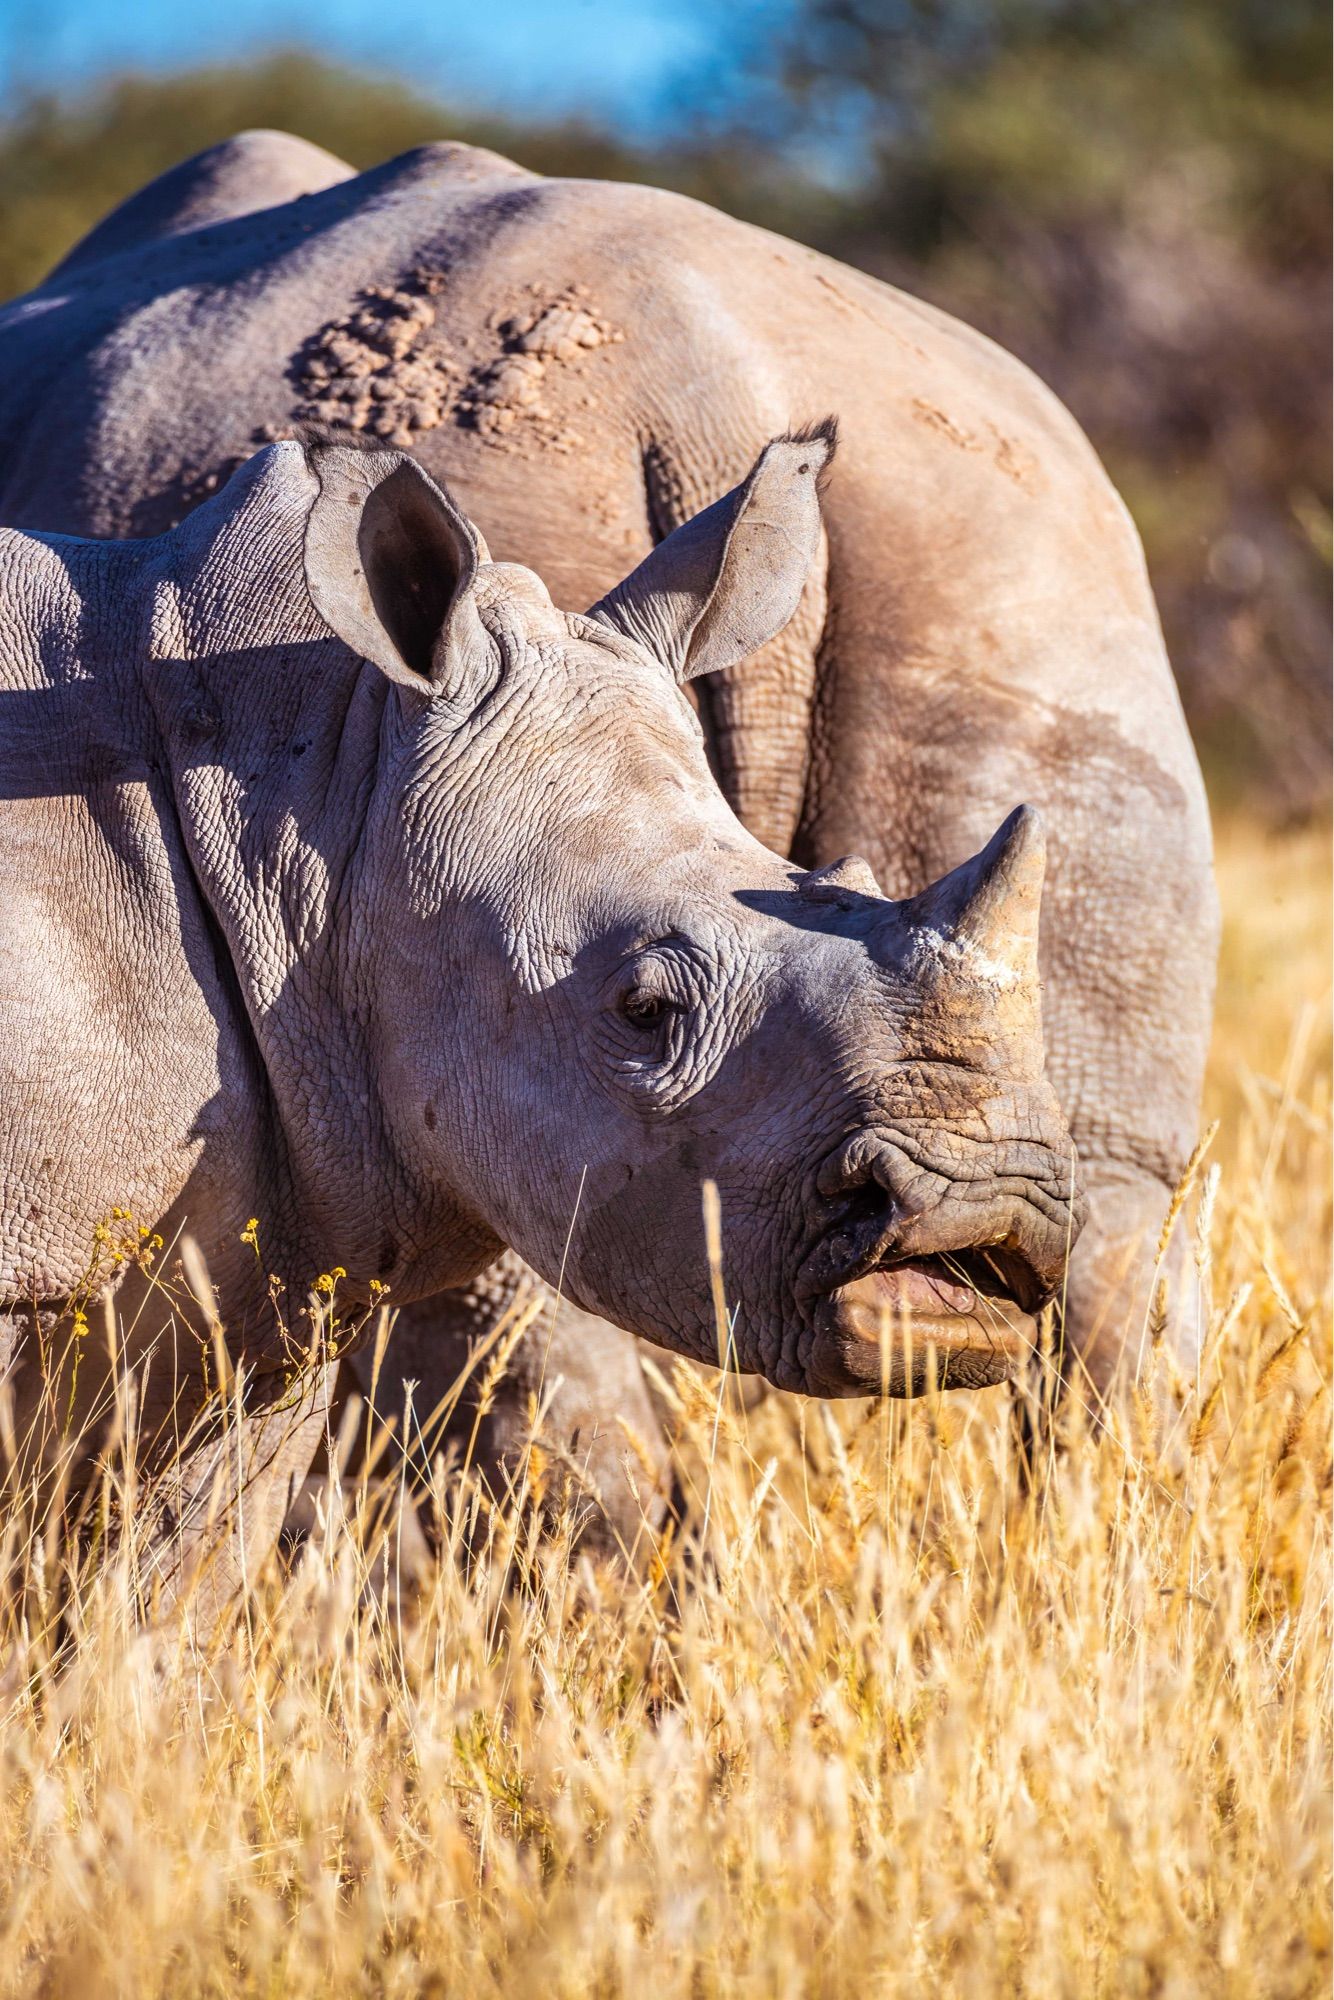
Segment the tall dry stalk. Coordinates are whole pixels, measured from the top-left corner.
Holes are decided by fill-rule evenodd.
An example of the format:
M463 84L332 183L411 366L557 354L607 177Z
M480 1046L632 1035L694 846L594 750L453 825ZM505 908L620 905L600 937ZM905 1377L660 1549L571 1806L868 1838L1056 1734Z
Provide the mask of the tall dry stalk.
M378 1439L361 1486L330 1476L301 1550L266 1570L246 1615L201 1648L174 1617L146 1628L138 1614L131 1539L50 1540L31 1497L10 1493L0 1514L0 1996L364 1995L925 1995L1309 1995L1329 1990L1329 1052L1314 1031L1289 1059L1301 999L1326 1008L1327 961L1307 902L1279 982L1247 941L1295 859L1237 839L1219 1059L1210 1082L1219 1170L1185 1216L1212 1289L1198 1379L1150 1335L1143 1396L1106 1425L1070 1402L1035 1476L1022 1476L1003 1392L929 1399L915 1408L813 1408L776 1396L744 1417L702 1372L662 1361L658 1373L678 1439L686 1518L628 1577L571 1549L569 1517L541 1524L525 1493L491 1506L468 1474L441 1470L432 1496L445 1556L408 1574L394 1437ZM137 1497L108 1461L107 1506Z

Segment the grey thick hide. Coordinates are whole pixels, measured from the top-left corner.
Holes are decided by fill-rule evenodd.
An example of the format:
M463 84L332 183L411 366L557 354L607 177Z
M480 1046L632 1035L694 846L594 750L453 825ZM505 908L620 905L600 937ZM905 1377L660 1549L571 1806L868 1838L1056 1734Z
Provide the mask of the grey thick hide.
M1042 806L1052 840L1042 944L1048 1065L1075 1134L1091 1210L1065 1288L1067 1336L1100 1386L1141 1339L1161 1215L1195 1137L1217 933L1207 814L1135 536L1124 510L1070 417L1020 365L946 315L813 253L656 190L544 180L488 152L428 145L361 176L299 139L245 133L165 176L96 230L39 290L0 316L0 509L8 521L95 534L152 533L200 502L261 439L313 421L406 444L459 494L496 554L532 562L566 604L592 604L665 533L739 479L766 434L836 409L845 441L826 511L828 543L788 630L746 662L697 684L710 757L744 823L809 867L860 849L889 893L910 893L962 859L1019 798ZM1184 1291L1178 1336L1188 1343L1194 1319Z

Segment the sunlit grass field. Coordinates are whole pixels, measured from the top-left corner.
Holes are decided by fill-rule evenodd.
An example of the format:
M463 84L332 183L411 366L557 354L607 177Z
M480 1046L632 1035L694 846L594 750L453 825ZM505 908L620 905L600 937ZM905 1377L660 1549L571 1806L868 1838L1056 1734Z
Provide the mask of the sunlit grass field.
M657 1356L678 1430L686 1520L676 1535L638 1551L635 1579L534 1531L529 1509L488 1513L446 1475L436 1503L475 1554L409 1564L412 1535L383 1493L328 1486L314 1531L210 1647L188 1643L180 1620L136 1630L120 1570L47 1549L53 1603L61 1561L72 1567L62 1618L0 1585L0 1994L31 1996L682 1995L1308 1995L1330 1990L1329 841L1321 834L1269 837L1238 823L1219 838L1228 927L1207 1115L1220 1126L1182 1210L1209 1304L1203 1363L1187 1377L1159 1350L1146 1391L1098 1435L1073 1405L1026 1482L1007 1391L838 1410L775 1396L747 1413L704 1375ZM0 1521L0 1575L14 1576L32 1524L17 1501Z

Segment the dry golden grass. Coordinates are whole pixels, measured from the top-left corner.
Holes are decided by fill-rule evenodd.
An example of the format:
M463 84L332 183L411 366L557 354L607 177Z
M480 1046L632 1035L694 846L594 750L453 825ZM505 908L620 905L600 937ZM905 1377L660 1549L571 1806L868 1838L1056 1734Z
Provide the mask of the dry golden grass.
M670 1370L692 1496L687 1529L634 1586L502 1515L475 1565L446 1560L415 1594L394 1592L397 1524L378 1536L356 1494L328 1496L326 1522L287 1572L274 1563L250 1615L206 1655L173 1627L136 1633L115 1567L72 1577L77 1642L58 1655L15 1597L0 1600L0 1993L7 1995L636 1995L1299 1995L1328 1991L1330 1802L1328 842L1311 835L1271 842L1237 827L1220 842L1229 927L1211 1100L1219 1174L1186 1209L1214 1300L1200 1379L1161 1379L1116 1433L1092 1436L1076 1410L1034 1484L1020 1481L1004 1393L836 1412L775 1397L747 1418L687 1369Z

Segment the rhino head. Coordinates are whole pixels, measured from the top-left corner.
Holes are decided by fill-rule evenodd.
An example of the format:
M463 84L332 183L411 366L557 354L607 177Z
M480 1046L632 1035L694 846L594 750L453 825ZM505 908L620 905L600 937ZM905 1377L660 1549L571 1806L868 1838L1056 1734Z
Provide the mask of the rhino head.
M910 903L883 899L866 864L850 859L809 874L758 844L731 813L711 774L684 682L746 656L794 612L819 537L819 486L834 446L831 430L771 442L742 486L676 532L589 613L562 612L530 570L495 562L456 503L401 453L276 445L236 476L226 533L209 530L185 600L266 596L250 623L265 634L266 679L228 670L229 640L206 671L218 750L191 756L177 787L198 870L241 972L310 1257L344 1264L352 1287L387 1278L401 1300L460 1282L508 1243L581 1305L681 1352L717 1360L719 1329L705 1253L700 1184L718 1188L732 1365L822 1396L921 1389L929 1343L945 1384L981 1385L1006 1375L1033 1335L1031 1316L1057 1286L1078 1218L1070 1138L1043 1069L1036 948L1044 846L1036 815L1021 808L978 856ZM243 764L272 769L281 750L287 796ZM250 818L235 800L248 780L267 803Z

